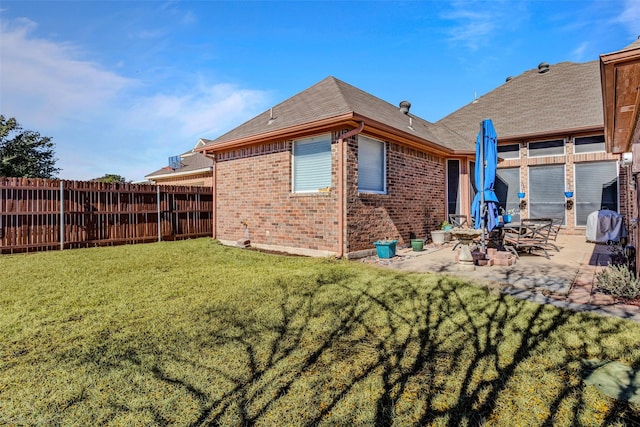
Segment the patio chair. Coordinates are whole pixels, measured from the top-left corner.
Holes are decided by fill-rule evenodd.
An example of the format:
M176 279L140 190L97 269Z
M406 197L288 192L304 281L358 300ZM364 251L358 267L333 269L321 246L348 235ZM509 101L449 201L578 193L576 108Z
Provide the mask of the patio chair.
M465 228L469 228L469 223L468 218L466 215L456 214L450 214L449 217L449 223L454 227Z
M467 216L460 214L449 214L449 222L453 227L460 228L470 228L470 224ZM452 251L456 249L462 242L458 240L453 247Z
M557 247L551 240L553 221L551 218L542 218L538 219L522 219L518 228L506 228L504 235L503 244L506 249L514 253L526 251L530 253L534 250L542 250L546 258L549 259L548 250L552 248L559 252Z
M554 219L552 221L550 236L550 240L556 241L559 233L563 225L565 217L564 218L564 214L563 217Z

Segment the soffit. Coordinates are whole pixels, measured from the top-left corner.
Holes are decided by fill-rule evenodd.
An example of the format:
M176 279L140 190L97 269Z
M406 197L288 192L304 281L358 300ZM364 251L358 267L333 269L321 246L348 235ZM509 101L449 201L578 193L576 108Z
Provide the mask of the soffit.
M634 43L630 49L601 56L601 71L605 125L605 134L607 150L612 153L621 153L631 151L631 144L640 143L640 124L639 120L640 100L640 47Z

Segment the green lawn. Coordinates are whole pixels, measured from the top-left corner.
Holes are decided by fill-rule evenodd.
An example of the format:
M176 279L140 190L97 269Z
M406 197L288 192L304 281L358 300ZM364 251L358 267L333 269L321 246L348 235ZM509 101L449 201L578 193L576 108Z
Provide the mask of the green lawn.
M542 306L495 294L483 288L443 276L399 273L354 262L279 256L225 247L206 239L0 257L0 425L321 425L562 425L623 425L640 421L640 408L606 397L582 380L590 359L614 360L640 368L640 324Z

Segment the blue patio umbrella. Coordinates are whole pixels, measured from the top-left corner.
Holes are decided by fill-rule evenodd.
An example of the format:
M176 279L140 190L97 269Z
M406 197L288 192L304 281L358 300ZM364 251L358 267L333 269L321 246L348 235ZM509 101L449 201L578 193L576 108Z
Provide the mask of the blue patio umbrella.
M472 212L475 222L475 229L485 228L489 231L493 230L498 224L498 199L495 193L494 189L498 159L497 152L497 135L491 119L484 119L480 125L480 130L477 137L476 146L475 181L477 192L472 204ZM484 235L481 246L484 252Z

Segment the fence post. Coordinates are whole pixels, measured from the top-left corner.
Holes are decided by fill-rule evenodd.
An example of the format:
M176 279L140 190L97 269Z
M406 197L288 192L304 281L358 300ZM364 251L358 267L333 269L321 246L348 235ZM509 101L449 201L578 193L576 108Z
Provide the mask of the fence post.
M64 234L65 230L64 211L64 181L61 180L60 183L60 250L64 250Z
M160 187L161 186L157 185L157 202L158 222L157 228L158 234L158 241L159 243L162 239L161 234L161 208L160 203L161 205L160 191Z

